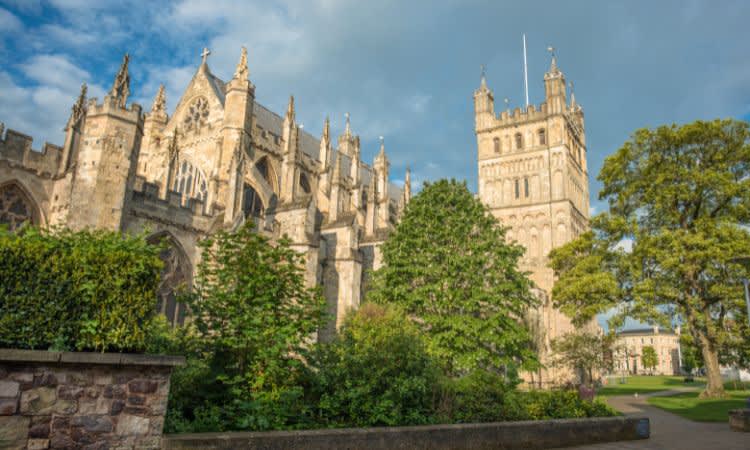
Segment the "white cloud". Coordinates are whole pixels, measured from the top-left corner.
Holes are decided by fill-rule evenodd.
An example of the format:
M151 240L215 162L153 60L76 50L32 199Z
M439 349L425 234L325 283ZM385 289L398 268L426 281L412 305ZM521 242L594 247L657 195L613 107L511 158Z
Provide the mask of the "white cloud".
M16 16L6 9L0 8L0 29L2 29L4 33L9 33L18 32L23 29L23 24Z
M38 32L43 36L45 42L55 42L55 44L70 47L81 47L90 45L98 40L96 34L91 34L79 29L65 27L55 24L45 24L39 28Z
M68 58L62 55L36 55L20 66L25 75L38 83L68 89L72 86L77 87L83 82L90 78L90 74L86 71L73 64Z
M628 253L632 252L633 245L634 243L633 239L628 238L624 238L619 242L617 244L614 248L622 250Z

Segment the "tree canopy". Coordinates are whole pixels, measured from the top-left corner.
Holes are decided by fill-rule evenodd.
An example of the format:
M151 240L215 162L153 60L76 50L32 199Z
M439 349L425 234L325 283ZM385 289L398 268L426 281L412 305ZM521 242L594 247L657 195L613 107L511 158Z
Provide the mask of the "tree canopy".
M550 264L560 278L553 290L553 302L580 322L614 307L616 313L610 322L613 327L621 326L626 317L666 325L676 318L688 326L698 341L707 370L708 381L704 396L722 396L723 390L719 369L719 352L729 351L728 346L746 346L750 338L740 279L747 271L733 259L750 254L750 233L746 230L750 220L750 134L748 123L734 120L716 120L638 130L617 152L607 158L598 178L604 185L599 197L608 201L609 211L593 218L591 232L552 252Z
M464 182L441 180L434 183L426 183L422 191L410 201L400 222L382 247L384 265L373 274L372 290L366 295L368 300L383 303L395 303L401 306L420 328L427 338L428 351L453 375L479 368L505 372L520 367L531 370L538 362L530 342L530 334L521 321L527 310L535 304L535 298L530 292L531 283L525 274L518 270L518 261L524 250L520 245L505 243L505 230L482 203L471 194Z
M650 369L653 374L653 371L659 363L658 354L653 346L644 346L642 350L641 360L642 364L645 369Z

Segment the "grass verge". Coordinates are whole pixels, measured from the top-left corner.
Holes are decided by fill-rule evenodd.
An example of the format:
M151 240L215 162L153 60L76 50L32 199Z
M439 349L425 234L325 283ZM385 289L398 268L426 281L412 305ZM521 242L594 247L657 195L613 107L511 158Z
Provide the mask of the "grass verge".
M647 401L652 405L694 421L715 422L726 422L728 419L728 410L742 408L746 407L746 400L750 395L750 390L742 390L740 391L727 391L728 397L723 399L698 399L699 392L686 392L671 396L657 397L650 397Z
M644 394L687 387L694 388L698 390L703 388L705 384L703 379L696 377L694 382L684 383L684 377L678 376L630 376L625 378L625 383L620 383L621 379L613 377L609 379L609 384L604 386L598 390L597 394L603 397L607 397L619 395L632 395L636 393Z

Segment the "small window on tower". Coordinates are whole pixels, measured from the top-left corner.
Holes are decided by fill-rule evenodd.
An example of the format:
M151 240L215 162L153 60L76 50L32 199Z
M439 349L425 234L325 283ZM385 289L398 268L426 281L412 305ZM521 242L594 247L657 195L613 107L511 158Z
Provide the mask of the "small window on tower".
M528 178L524 178L524 191L525 197L529 197L529 185Z
M500 139L497 137L493 139L494 148L494 152L498 154L501 153L501 148Z
M523 147L523 138L521 133L516 133L515 136L516 149L520 151Z
M542 145L546 145L546 133L545 129L541 128L538 133L539 135L539 144Z
M515 198L518 199L520 195L519 182L519 181L517 178L515 181Z

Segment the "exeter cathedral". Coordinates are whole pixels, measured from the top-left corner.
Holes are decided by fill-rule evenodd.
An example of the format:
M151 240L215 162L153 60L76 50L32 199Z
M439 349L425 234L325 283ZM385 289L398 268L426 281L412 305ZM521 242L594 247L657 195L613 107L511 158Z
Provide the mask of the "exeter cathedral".
M159 89L148 112L128 100L130 94L129 59L126 55L110 90L103 100L87 99L85 84L71 111L63 146L45 144L40 151L33 151L31 137L0 126L0 223L14 229L26 223L47 227L60 225L75 229L94 227L133 233L149 232L152 240L166 240L170 247L161 254L166 263L157 308L174 323L183 320L185 312L173 296L176 287L190 284L200 256L197 242L219 229L234 229L251 219L259 231L275 239L285 235L305 258L307 284L321 286L336 324L361 301L368 271L381 265L379 247L401 215L411 195L409 172L402 187L389 182L389 163L383 145L371 166L361 160L360 138L352 131L348 115L344 131L334 140L327 119L319 139L306 131L296 122L293 96L283 117L256 102L244 47L231 80L225 82L210 71L205 50L200 64L172 114L167 113L163 86ZM474 96L479 178L478 196L509 230L507 236L528 249L522 262L546 302L537 316L547 350L551 339L573 329L568 319L552 307L549 300L554 278L546 263L549 251L575 238L588 227L589 199L583 114L554 59L544 77L545 102L496 114L493 95L483 76Z
M200 64L172 114L166 110L164 88L160 87L148 112L128 100L130 93L129 58L126 54L109 92L102 100L87 99L85 84L71 110L63 146L45 144L41 152L31 150L32 138L11 129L0 133L0 223L14 229L26 223L47 227L60 225L75 229L90 227L136 233L146 230L154 241L166 239L170 248L161 255L166 262L157 308L173 322L180 322L186 313L173 296L176 287L190 284L200 256L197 242L219 229L234 229L251 219L259 231L275 239L287 234L294 248L305 256L307 285L321 285L331 313L339 324L347 311L359 305L367 271L381 264L378 248L393 227L411 195L408 171L403 188L389 182L389 162L382 143L372 166L361 160L360 138L353 132L347 115L345 128L338 138L332 137L327 118L320 139L307 132L296 122L293 96L283 117L255 101L255 86L250 82L246 51L243 47L232 78L225 82L210 71L205 50Z

